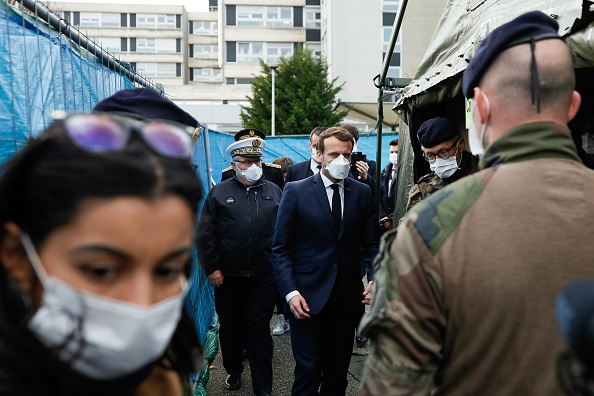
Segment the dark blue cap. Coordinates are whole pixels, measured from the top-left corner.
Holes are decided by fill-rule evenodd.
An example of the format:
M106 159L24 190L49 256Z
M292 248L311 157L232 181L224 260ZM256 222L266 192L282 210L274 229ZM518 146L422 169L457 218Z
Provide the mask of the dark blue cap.
M449 119L443 118L433 118L422 123L418 130L417 134L419 141L423 147L430 148L447 141L455 137L460 136L460 133L455 123Z
M249 128L251 129L244 129L240 131L235 134L234 139L236 141L244 140L245 139L257 137L258 138L265 139L266 137L265 133L258 129L254 128Z
M482 42L479 47L464 73L463 78L463 93L468 99L474 96L473 89L478 86L483 75L498 55L506 49L522 44L547 39L556 38L561 39L558 33L559 24L549 16L539 11L532 11L521 15L509 22L498 27L488 34Z
M99 102L93 109L93 111L126 113L138 116L147 119L159 119L172 121L195 128L199 125L198 121L166 97L162 96L154 90L149 88L136 88L118 91L113 95Z

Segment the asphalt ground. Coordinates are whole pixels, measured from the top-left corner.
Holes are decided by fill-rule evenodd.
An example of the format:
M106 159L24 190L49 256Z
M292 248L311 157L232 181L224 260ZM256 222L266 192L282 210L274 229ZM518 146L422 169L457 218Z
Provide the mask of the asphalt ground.
M274 341L273 366L273 389L272 394L275 396L283 396L290 395L293 379L294 362L291 348L290 331L280 336L272 336ZM248 361L245 362L245 369L242 375L242 386L240 390L230 391L225 388L224 383L227 374L222 364L222 359L219 347L219 351L212 364L210 372L210 378L206 388L208 396L253 396L250 370ZM350 373L348 375L348 386L345 395L350 396L357 395L360 384L358 380ZM356 360L360 360L359 356L368 354L368 347L359 348L354 344L353 351ZM274 313L271 323L271 331L276 323L277 317Z

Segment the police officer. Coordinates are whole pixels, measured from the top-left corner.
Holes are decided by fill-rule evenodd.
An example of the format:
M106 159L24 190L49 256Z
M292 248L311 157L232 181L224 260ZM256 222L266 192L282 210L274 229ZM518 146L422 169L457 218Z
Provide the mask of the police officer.
M258 136L235 141L227 148L227 152L232 158L233 177L214 186L207 196L199 222L196 236L200 264L208 275L209 281L215 288L215 305L220 324L219 334L224 366L228 374L224 385L231 391L241 388L241 375L243 368L242 350L244 341L251 370L254 395L270 395L272 388L272 361L273 345L269 326L275 301L276 289L270 258L272 241L281 192L278 186L268 181L263 174L261 158L266 142Z
M279 186L282 190L284 187L284 178L281 166L273 163L265 162L267 163L262 163L262 170L267 180ZM246 139L257 137L264 140L266 136L263 131L253 128L248 129L243 129L235 134L234 139L237 142ZM223 181L233 177L233 167L229 166L222 171L221 181Z
M412 188L408 196L407 211L420 201L447 185L465 176L478 171L478 159L465 149L465 142L454 122L445 118L435 118L425 121L420 127L417 136L422 146L423 158L429 162L431 172L420 178Z

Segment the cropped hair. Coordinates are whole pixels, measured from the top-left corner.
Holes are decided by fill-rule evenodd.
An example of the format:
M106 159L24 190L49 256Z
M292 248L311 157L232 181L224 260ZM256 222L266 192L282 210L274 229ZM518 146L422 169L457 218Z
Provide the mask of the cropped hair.
M349 124L339 124L338 126L344 129L351 134L355 141L356 142L358 142L360 135L358 128L353 125Z
M310 134L310 142L312 138L315 135L319 136L319 135L327 129L329 128L325 127L318 126L313 128Z
M398 139L394 139L388 143L390 144L388 145L393 146L398 146Z
M273 160L273 164L275 164L281 166L281 170L282 172L286 172L289 166L294 164L294 162L290 157L286 156L281 156Z
M324 143L326 139L330 137L334 137L340 141L347 142L351 142L352 145L354 145L354 139L352 135L345 128L339 127L333 127L329 128L321 134L319 140L317 144L317 151L323 154L324 152Z

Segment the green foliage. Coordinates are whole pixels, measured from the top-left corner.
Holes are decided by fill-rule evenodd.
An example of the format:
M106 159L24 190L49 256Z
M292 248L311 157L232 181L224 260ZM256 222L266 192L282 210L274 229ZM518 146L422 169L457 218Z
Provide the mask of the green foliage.
M342 89L343 84L336 85L337 78L328 82L328 67L324 60L314 58L311 50L300 48L289 58L282 57L275 74L275 131L277 135L308 134L315 126L332 126L338 123L346 116L347 112L334 113L333 108L337 100L336 96ZM241 117L244 128L257 128L269 135L271 130L272 98L272 70L270 66L261 61L262 74L254 79L252 83L252 96L247 98L250 106L241 106Z

